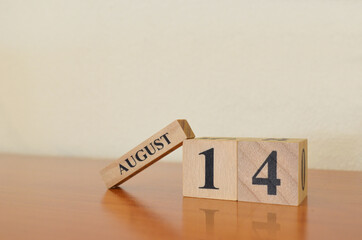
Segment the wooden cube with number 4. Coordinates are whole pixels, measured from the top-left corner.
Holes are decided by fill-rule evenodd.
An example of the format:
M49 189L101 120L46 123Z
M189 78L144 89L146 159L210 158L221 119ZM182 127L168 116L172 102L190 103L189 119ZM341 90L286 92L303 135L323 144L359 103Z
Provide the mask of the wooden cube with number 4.
M307 195L307 139L242 139L238 141L238 200L243 201L269 203L288 205L299 205Z
M183 196L257 202L290 205L299 205L305 197L307 193L307 139L271 139L249 138L197 138L184 141L183 154Z

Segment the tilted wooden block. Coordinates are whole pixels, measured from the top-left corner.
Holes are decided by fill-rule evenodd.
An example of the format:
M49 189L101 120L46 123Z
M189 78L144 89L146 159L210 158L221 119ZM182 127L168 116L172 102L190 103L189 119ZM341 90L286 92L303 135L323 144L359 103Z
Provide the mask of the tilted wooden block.
M196 137L186 120L176 120L128 152L119 159L115 161L100 171L100 173L107 187L110 188L115 187L129 179L144 169L176 149L182 145L183 140Z
M243 201L269 203L288 205L299 205L307 195L307 171L308 167L307 160L307 139L238 139L238 200Z
M258 202L288 205L299 205L303 200L307 194L307 139L272 139L250 138L198 138L184 141L183 156L183 196Z
M195 197L219 199L237 200L237 144L236 140L208 138L195 138L197 139L186 140L184 141L183 152L183 196Z

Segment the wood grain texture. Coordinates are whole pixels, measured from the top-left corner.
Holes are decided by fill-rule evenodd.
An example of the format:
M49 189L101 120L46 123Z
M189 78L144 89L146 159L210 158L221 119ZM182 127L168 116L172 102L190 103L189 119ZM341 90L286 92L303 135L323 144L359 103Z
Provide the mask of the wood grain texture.
M183 196L219 199L233 200L237 200L237 142L233 140L226 140L200 139L197 138L193 139L185 140L183 144ZM204 154L199 154L208 150L212 150L213 154L213 185L216 189L202 188L206 183L205 176L206 158Z
M108 239L258 239L298 239L359 240L362 235L362 172L309 170L308 196L299 207L279 205L182 197L182 166L178 163L167 163L161 162L145 170L139 175L122 184L122 188L106 190L98 174L99 168L112 161L98 159L45 157L8 155L2 154L0 160L0 239L9 240L25 240L29 239L46 240L72 240L85 239L89 240Z
M304 169L307 170L307 141L304 139L259 139L254 141L239 139L238 142L238 200L241 201L268 203L290 205L298 206L307 194L307 172L303 177L306 180L304 188L302 190L302 174L301 176L302 166L302 154L303 148L305 153L305 161L306 165ZM253 183L252 179L254 175L272 153L274 153L277 161L276 174L280 185L276 185L276 192L272 195L268 190L268 185L258 185ZM268 178L268 168L271 166L267 163L261 170L257 176L259 178Z
M194 138L195 136L187 121L185 120L176 120L125 154L120 158L101 170L100 173L107 187L110 188L115 187L129 179L141 171L159 160L182 145L183 140L190 138Z

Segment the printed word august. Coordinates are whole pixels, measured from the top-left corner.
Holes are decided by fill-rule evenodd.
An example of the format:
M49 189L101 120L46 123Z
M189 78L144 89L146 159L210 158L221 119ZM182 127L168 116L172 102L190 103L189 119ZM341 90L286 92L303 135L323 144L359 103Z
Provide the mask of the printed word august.
M165 133L155 140L136 152L134 155L132 155L125 160L123 164L119 164L120 172L121 176L123 172L127 172L130 168L132 168L136 166L138 161L143 162L141 161L145 161L148 157L153 155L158 151L162 150L167 143L168 146L171 142L167 135L169 133Z

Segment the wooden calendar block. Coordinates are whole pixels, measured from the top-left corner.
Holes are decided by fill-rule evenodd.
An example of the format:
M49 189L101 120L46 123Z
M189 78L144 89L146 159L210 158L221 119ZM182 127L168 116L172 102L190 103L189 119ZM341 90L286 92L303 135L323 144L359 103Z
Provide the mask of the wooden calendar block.
M117 160L113 162L108 166L101 170L100 173L107 187L110 188L115 187L129 179L144 169L157 161L182 145L183 140L191 138L194 138L194 134L187 121L185 120L176 120L134 148Z
M237 200L237 143L235 139L201 138L197 138L195 139L185 140L183 144L183 195L189 197L194 197L220 199Z
M238 200L243 201L269 203L288 205L299 205L307 195L307 171L308 167L307 160L307 139L238 139Z

